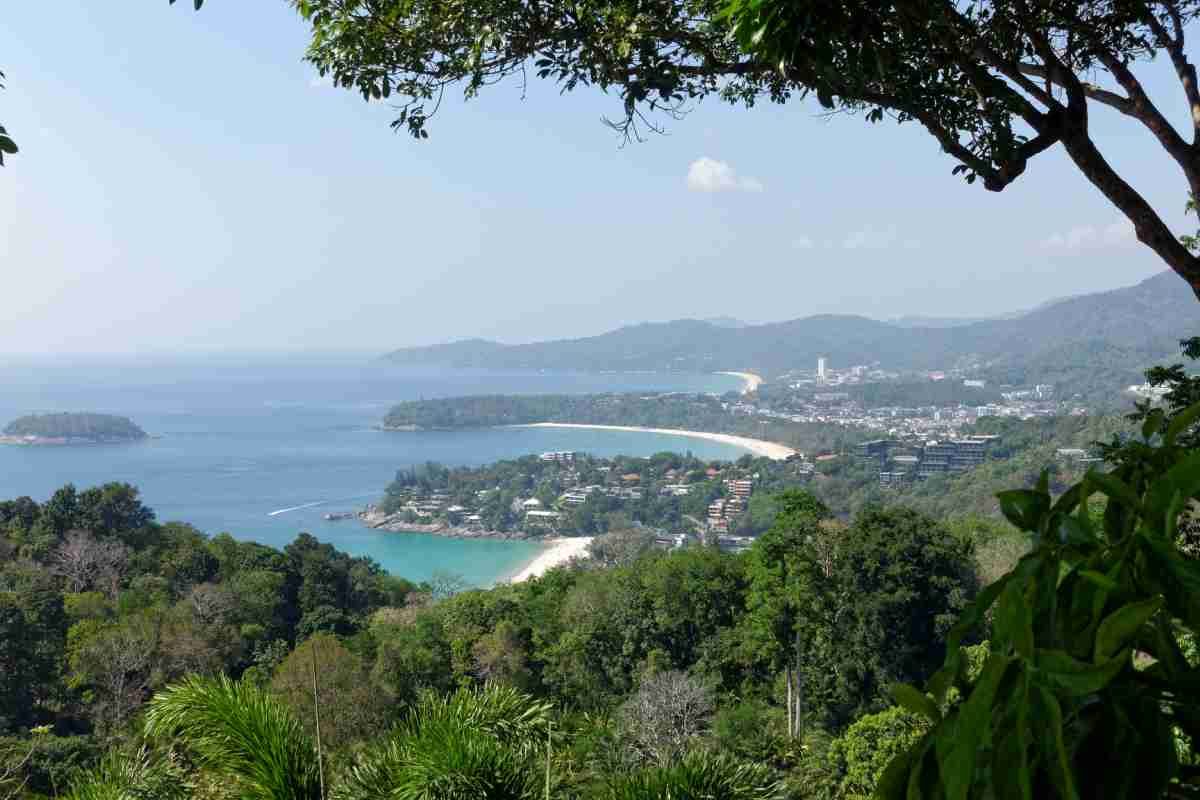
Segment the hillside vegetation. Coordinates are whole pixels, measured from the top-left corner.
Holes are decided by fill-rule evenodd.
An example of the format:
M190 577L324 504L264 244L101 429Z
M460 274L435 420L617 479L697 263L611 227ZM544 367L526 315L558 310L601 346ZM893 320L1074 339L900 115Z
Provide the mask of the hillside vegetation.
M821 355L837 366L878 363L889 369L938 369L976 363L980 375L1005 383L1067 383L1086 387L1098 383L1109 388L1140 382L1142 370L1157 360L1172 358L1179 342L1200 327L1200 309L1186 284L1173 273L1165 272L1131 287L1052 302L1020 315L953 326L887 323L852 315L823 315L770 324L731 327L697 319L629 326L595 337L512 345L479 340L397 350L385 357L398 364L437 364L466 367L608 370L668 370L701 371L755 369L771 377L798 368L811 369Z
M313 680L319 674L319 712L327 779L348 797L427 796L350 790L369 781L372 767L389 763L392 737L405 736L401 754L423 743L431 771L471 775L471 762L442 763L452 739L421 740L446 713L474 708L470 722L495 719L496 735L515 736L524 720L540 719L532 790L432 795L453 798L541 798L547 725L554 723L553 798L611 800L614 780L676 766L681 755L720 752L725 765L751 765L762 782L801 782L806 761L788 722L794 704L780 682L786 665L805 682L805 723L827 740L888 705L886 686L894 680L918 681L939 664L949 624L978 586L971 545L931 518L906 510L868 510L846 524L831 522L818 502L801 492L781 497L782 522L742 556L698 546L671 553L646 549L629 530L629 546L607 547L603 560L554 571L537 581L455 594L452 583L439 579L418 587L303 534L281 551L221 535L212 539L181 523L158 524L131 486L112 484L80 492L67 486L42 505L23 497L0 505L0 792L14 774L19 797L57 795L107 748L138 737L145 719L155 748L241 725L217 762L172 758L183 794L113 793L104 797L226 797L201 790L229 767L229 749L264 721L258 714L286 722L288 746L310 753L293 768L312 779ZM846 755L828 759L823 745L808 761L826 772L830 788L842 780ZM811 653L795 664L790 647L798 623ZM213 698L226 700L221 713L189 723ZM821 552L837 549L836 565L822 568ZM258 737L247 759L260 758L267 743ZM208 683L197 675L223 675L241 681ZM268 796L316 798L309 793Z

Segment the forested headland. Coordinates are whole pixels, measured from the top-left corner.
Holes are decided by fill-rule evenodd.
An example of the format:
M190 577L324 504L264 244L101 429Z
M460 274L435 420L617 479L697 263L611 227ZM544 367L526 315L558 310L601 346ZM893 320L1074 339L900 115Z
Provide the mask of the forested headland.
M995 493L999 487L1032 487L1045 471L1055 492L1081 479L1089 462L1060 456L1058 450L1097 451L1097 443L1129 436L1134 431L1130 421L1114 416L1077 416L1026 420L986 418L963 429L963 435L998 435L985 463L962 472L936 475L924 481L881 486L878 463L861 459L853 449L814 461L801 459L782 461L746 455L733 462L705 461L686 454L666 452L652 456L600 458L577 452L566 462L531 455L476 467L458 467L429 463L401 470L385 489L379 508L385 514L398 514L409 523L437 523L466 530L471 527L498 532L525 531L521 502L536 499L541 509L558 511L552 532L564 535L593 535L635 524L673 534L703 535L708 507L714 502L731 496L730 481L748 481L753 489L746 502L730 516L726 532L735 536L757 536L772 527L777 511L774 496L788 489L805 489L820 499L837 518L849 519L857 508L904 505L942 519L967 514L1000 519L1001 513Z
M807 453L844 451L871 437L868 432L842 427L731 413L722 399L713 395L678 393L653 395L627 393L621 394L563 395L490 395L407 401L393 406L383 420L383 428L398 431L417 429L447 430L551 422L667 428L734 434L786 444Z
M14 420L3 428L3 435L14 439L45 440L59 440L75 442L108 442L131 441L147 438L146 432L126 417L104 414L67 412L27 415Z

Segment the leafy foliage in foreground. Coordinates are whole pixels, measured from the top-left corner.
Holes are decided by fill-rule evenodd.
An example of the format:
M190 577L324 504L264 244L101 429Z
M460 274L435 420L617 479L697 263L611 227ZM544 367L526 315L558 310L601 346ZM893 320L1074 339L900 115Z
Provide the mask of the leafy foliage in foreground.
M150 703L146 718L146 734L164 741L178 740L199 764L216 772L235 784L244 800L320 800L321 793L315 747L311 738L289 710L263 689L250 683L234 681L224 676L213 678L191 676L157 694Z
M169 762L142 747L134 752L113 751L106 755L90 770L82 774L72 783L66 796L68 800L183 800L190 797L179 770Z
M1200 563L1179 551L1179 523L1190 499L1200 493L1200 453L1183 445L1180 438L1200 420L1200 404L1175 415L1148 414L1143 425L1143 439L1109 453L1116 466L1109 474L1094 472L1055 500L1044 482L1037 489L1003 492L999 498L1010 522L1035 536L1035 547L1011 572L985 589L950 634L944 666L928 681L928 695L905 685L895 687L895 698L909 710L927 716L934 725L916 746L890 765L878 792L882 798L1133 798L1200 795L1200 776L1193 744L1200 733L1200 669L1181 646L1200 632ZM971 678L962 641L988 614L992 620L989 652L977 677ZM1088 500L1097 493L1106 501L1101 519L1093 518Z
M671 765L650 768L625 776L617 776L612 782L605 800L684 800L690 798L703 798L707 800L778 800L785 796L783 788L763 765L738 764L723 756L701 753L690 753Z

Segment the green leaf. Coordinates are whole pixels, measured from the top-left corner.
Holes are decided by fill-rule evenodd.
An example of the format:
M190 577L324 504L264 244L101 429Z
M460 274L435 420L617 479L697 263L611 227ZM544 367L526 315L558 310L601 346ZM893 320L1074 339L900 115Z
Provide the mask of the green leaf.
M1083 520L1076 516L1059 516L1057 529L1059 542L1077 548L1093 549L1096 545L1096 539L1089 521Z
M929 748L931 740L927 736L907 750L894 756L888 764L876 785L874 796L877 800L902 800L906 797L910 774L914 772L914 766L920 764Z
M1068 515L1077 507L1084 497L1082 484L1075 484L1062 494L1052 506L1050 510L1052 514L1059 514Z
M911 712L925 717L935 724L941 721L942 715L937 705L926 694L907 684L893 684L890 688L890 694L898 705Z
M1200 420L1200 403L1196 403L1177 414L1168 426L1164 438L1165 443L1169 445L1174 444L1180 434L1185 432Z
M1079 571L1079 575L1083 578L1105 590L1110 592L1115 591L1119 588L1119 584L1111 578L1094 570L1083 569Z
M1032 658L1034 653L1033 614L1025 598L1025 584L1015 580L1009 584L998 600L994 613L993 630L994 641L1010 643L1016 653L1023 658Z
M1142 503L1132 488L1112 475L1094 470L1089 470L1085 478L1086 482L1095 487L1110 498L1114 499L1132 511L1140 509Z
M978 680L959 710L956 725L938 730L936 749L943 784L947 800L966 800L974 777L976 760L980 745L989 737L997 691L1013 661L1007 656L994 652L989 655Z
M1104 618L1097 629L1093 659L1096 664L1109 660L1133 638L1141 627L1163 607L1164 600L1161 596L1150 599L1131 603L1121 607Z
M1036 666L1044 679L1069 697L1078 697L1096 693L1109 684L1129 661L1129 651L1124 651L1105 661L1095 664L1078 660L1065 651L1059 650L1039 650L1035 659Z
M1028 697L1030 680L1026 671L1022 669L1014 684L1014 691L1005 699L1009 710L995 738L992 765L992 778L997 798L1020 798L1024 800L1032 800L1032 791L1030 769L1028 764L1031 739L1028 720L1029 706Z
M1161 408L1156 408L1148 412L1142 426L1142 433L1143 439L1149 440L1152 436L1162 428L1165 418L1165 414Z
M1200 564L1181 555L1173 544L1152 535L1142 535L1138 537L1142 551L1146 559L1147 573L1142 579L1159 587L1166 600L1167 607L1173 615L1182 619L1195 629L1200 627Z
M1049 507L1048 496L1032 490L1009 490L997 494L1002 513L1013 524L1020 529L1037 533L1039 523L1043 514Z
M1014 579L1014 572L1010 572L982 589L976 597L963 611L958 620L947 635L947 656L943 665L928 681L927 687L938 703L944 702L946 694L958 675L961 658L960 644L963 638L974 631L983 620L987 612L1007 585Z
M1041 746L1047 769L1060 797L1072 800L1078 798L1063 736L1063 721L1061 707L1056 697L1045 687L1035 686L1032 693L1032 704L1034 713L1040 718L1041 726L1034 726L1038 733L1032 738Z
M1167 532L1167 517L1176 491L1184 498L1191 499L1200 491L1200 452L1194 452L1184 457L1153 483L1146 494L1145 516L1157 534L1165 536Z

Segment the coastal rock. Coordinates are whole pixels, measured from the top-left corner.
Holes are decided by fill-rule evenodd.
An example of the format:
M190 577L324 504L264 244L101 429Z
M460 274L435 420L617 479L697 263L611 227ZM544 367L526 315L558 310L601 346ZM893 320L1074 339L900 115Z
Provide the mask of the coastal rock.
M489 538L505 540L526 540L539 538L524 531L497 531L460 526L453 526L443 523L422 524L404 521L402 513L386 514L373 505L358 513L358 517L365 526L373 529L399 533L422 533L454 538L471 539Z

